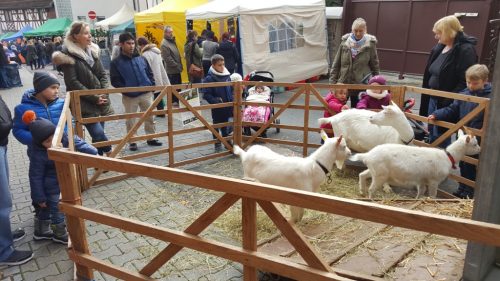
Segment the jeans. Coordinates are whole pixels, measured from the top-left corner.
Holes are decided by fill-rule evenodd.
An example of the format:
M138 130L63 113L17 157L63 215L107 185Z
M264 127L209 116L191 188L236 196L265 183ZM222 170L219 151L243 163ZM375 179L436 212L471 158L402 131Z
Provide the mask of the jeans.
M108 139L104 131L104 122L103 122L98 123L84 124L89 133L92 138L92 142L95 143L95 142L108 141ZM111 146L106 146L102 147L98 147L98 153L99 155L103 155L103 153L107 153L111 151Z
M167 74L168 77L171 84L171 85L175 85L182 84L182 80L181 73L176 73L178 74ZM172 102L177 102L178 104L178 99L175 95L174 97L173 95ZM177 90L178 92L181 90Z
M12 203L11 196L9 188L9 174L7 158L7 146L0 146L0 261L7 259L12 253L14 251L13 246L13 240L11 231L10 218L10 214L12 207Z
M445 132L447 131L447 128L444 128L436 126L429 124L428 126L429 136L429 140L431 144L433 142L437 139ZM429 115L431 114L438 109L440 109L438 106L438 101L435 97L430 97L428 109ZM451 145L451 139L447 138L438 146L445 149L450 143Z
M474 181L476 180L476 166L473 165L462 161L459 164L461 176L467 179ZM469 196L469 198L473 198L474 193L474 189L464 184L460 183L458 188L458 192L463 194L465 196ZM478 158L478 155L474 155L473 158Z
M212 112L212 118L214 126L216 124L228 122L233 118L228 116L223 116L215 114L215 116ZM219 131L223 138L224 137L228 136L233 130L232 126L228 126L228 127L215 128L215 129L218 133ZM213 138L216 139L216 137L217 136L213 135Z
M47 207L43 208L37 204L33 203L35 210L35 216L40 220L51 220L51 224L59 224L64 222L65 217L63 213L59 211L58 206L60 194L46 194L46 202Z
M348 92L348 96L350 100L351 108L356 108L357 104L359 101L359 93L363 90L349 90Z

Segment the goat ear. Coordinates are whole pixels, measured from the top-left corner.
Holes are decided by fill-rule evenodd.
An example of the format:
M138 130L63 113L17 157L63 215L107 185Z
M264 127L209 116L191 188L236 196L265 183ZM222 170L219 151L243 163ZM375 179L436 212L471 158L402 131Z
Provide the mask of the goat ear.
M383 105L381 106L384 111L388 106Z
M399 106L392 100L391 99L391 103L394 107L395 106L399 108Z
M326 141L328 138L328 136L324 130L321 130L320 134L322 139L324 140L322 141Z
M458 132L458 137L460 137L464 135L464 133L462 129L459 129Z
M469 142L470 144L471 138L471 136L469 135L467 135L466 140L467 145Z
M336 146L339 146L342 140L343 136L344 135L340 135L337 140Z

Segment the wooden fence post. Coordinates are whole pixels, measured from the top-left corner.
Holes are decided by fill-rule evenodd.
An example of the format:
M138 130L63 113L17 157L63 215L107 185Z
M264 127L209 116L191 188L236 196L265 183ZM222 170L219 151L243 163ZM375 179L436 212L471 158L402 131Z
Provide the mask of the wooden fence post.
M68 92L66 98L70 97L71 106L75 115L74 124L76 136L77 135L83 139L84 139L83 130L83 126L81 122L82 117L81 115L81 111L80 96L75 94L74 92ZM82 166L77 166L78 182L80 186L82 192L89 188L88 180L88 176L87 169Z
M233 122L233 143L239 145L241 148L242 138L242 84L239 80L238 82L233 83L234 91L234 99Z
M256 201L251 199L246 198L242 198L242 227L243 249L250 251L257 251L257 237L256 214ZM257 269L253 267L248 266L244 266L244 281L257 281Z
M309 110L311 89L311 85L307 83L305 91L305 100L304 121L304 128L303 135L304 133L303 140L303 156L306 157L308 152L308 139L309 129L308 131L309 125Z
M173 86L168 86L167 91L167 113L168 111L167 118L168 133L169 161L168 166L173 167L175 161L174 160L174 150L173 131L173 115L172 111L173 107L173 100L172 102L173 95L172 91L174 91L175 90L171 87Z
M62 202L75 205L82 205L80 189L76 181L77 177L77 174L75 165L62 162L55 162L59 184L61 191ZM71 216L66 216L67 229L71 240L71 246L68 250L90 255L90 253L86 236L85 224L83 220L77 217ZM78 280L93 280L93 272L91 268L78 264L78 260L75 261L76 269L76 273Z

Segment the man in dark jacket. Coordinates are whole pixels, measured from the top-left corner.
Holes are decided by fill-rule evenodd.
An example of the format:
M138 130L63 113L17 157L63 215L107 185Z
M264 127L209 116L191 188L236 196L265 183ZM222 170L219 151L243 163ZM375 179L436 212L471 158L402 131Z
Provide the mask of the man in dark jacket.
M121 33L119 39L121 50L121 54L111 62L110 74L111 78L111 83L115 88L130 87L153 86L154 80L152 71L146 60L136 52L135 45L135 38L129 33ZM153 92L130 92L122 94L122 100L126 113L135 113L139 107L141 111L145 111L152 105L153 96ZM155 134L155 129L152 114L145 119L145 130L146 134ZM131 130L135 122L135 118L129 118L126 121L127 132ZM162 146L161 142L155 139L149 139L146 144L153 146ZM137 144L133 142L129 144L129 148L132 152L137 150Z
M182 84L181 74L183 70L183 67L179 50L176 44L175 38L173 34L174 30L171 26L166 26L164 30L164 38L161 43L161 55L163 59L169 80L172 85ZM173 95L172 101L178 104L178 99Z
M33 251L22 251L14 249L13 244L14 240L19 240L25 236L25 232L21 229L11 232L10 218L10 214L12 206L11 196L9 188L9 179L7 155L8 136L11 130L13 122L10 111L1 97L0 98L0 266L19 265L27 262L33 258Z
M224 57L225 65L225 66L230 73L234 73L237 66L237 62L239 61L239 54L234 44L230 41L230 37L229 33L226 32L222 34L222 41L216 51L216 53L221 55Z
M220 55L216 54L211 57L211 66L206 77L204 78L203 83L222 82L226 82L230 81L230 74L224 65L224 58ZM230 86L222 86L218 87L203 88L204 99L210 104L224 103L233 101L233 93ZM233 115L233 107L225 107L223 108L215 108L211 110L212 114L213 124L216 124L228 122ZM229 135L231 127L223 127L215 130L219 130L223 138ZM216 149L220 148L221 144L216 142L215 147Z

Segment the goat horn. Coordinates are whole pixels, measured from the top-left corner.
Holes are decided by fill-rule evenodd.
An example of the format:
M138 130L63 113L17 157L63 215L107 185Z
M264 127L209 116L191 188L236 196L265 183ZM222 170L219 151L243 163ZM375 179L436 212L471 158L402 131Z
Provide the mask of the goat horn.
M471 130L464 126L461 127L461 128L464 132L466 135L470 135L472 136L473 134Z
M342 140L343 136L341 135L340 135L337 141L336 146L339 146Z

